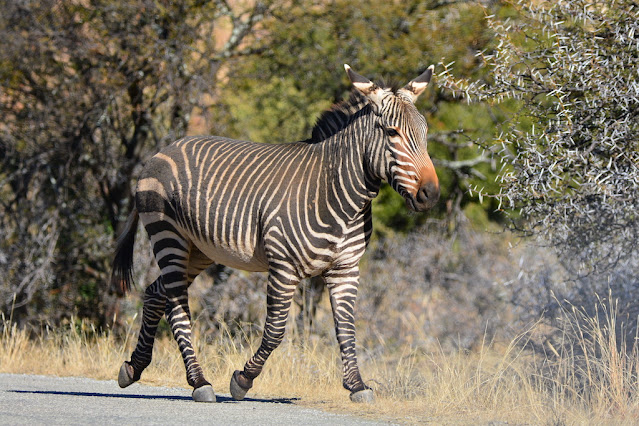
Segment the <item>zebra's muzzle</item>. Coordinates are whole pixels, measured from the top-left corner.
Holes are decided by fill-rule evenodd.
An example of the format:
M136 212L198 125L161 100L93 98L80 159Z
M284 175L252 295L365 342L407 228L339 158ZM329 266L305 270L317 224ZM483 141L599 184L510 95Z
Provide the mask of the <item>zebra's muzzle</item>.
M406 199L406 204L411 209L418 212L422 212L430 209L438 202L440 195L440 189L438 184L430 182L421 187L414 196L411 193Z

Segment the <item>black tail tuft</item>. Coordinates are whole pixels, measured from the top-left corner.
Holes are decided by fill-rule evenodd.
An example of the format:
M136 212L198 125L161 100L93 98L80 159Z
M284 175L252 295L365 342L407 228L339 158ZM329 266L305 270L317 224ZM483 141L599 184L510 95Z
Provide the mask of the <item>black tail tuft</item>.
M111 286L119 290L122 294L126 294L130 290L133 280L132 276L133 260L133 253L135 238L139 216L137 209L134 208L128 218L123 232L118 239L117 246L114 258L111 277Z

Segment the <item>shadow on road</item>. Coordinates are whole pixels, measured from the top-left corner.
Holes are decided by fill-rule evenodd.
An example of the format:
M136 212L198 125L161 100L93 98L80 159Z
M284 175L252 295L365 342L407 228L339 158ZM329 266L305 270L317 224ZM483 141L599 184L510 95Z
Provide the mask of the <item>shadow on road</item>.
M93 397L115 398L132 399L164 400L187 401L193 401L191 397L187 396L163 395L122 394L85 392L46 391L7 390L6 392L25 394L36 394L53 395L70 396ZM230 403L255 402L267 403L288 404L292 404L300 398L276 398L270 399L250 398L246 398L242 401L237 401L229 397L221 395L216 395L218 403Z

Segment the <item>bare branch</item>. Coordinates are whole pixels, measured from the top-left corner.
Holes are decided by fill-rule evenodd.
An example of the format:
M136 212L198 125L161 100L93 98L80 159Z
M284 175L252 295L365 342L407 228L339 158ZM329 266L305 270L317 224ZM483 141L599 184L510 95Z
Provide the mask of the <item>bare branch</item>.
M232 23L232 30L228 40L215 57L221 59L243 54L251 50L245 48L244 53L240 53L236 50L245 40L246 36L252 32L256 24L264 18L269 10L269 6L261 1L257 1L250 12L248 17L244 18L241 16L245 14L236 14L229 6L225 0L217 0L222 14L229 17Z

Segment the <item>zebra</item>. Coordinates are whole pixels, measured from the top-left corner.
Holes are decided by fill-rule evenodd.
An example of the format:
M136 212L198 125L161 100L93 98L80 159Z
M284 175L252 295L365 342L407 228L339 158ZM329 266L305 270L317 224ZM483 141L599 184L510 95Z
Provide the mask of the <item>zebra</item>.
M357 364L354 314L359 278L359 262L372 234L371 204L384 180L404 198L407 206L414 211L425 211L436 205L440 192L438 177L427 149L427 123L413 103L429 84L434 69L432 65L402 88L394 89L376 84L344 65L353 88L349 99L335 105L321 115L308 140L282 144L264 144L211 136L182 138L163 149L149 160L138 179L133 209L118 240L110 283L126 292L132 284L133 247L138 221L142 221L150 240L161 274L145 291L143 298L143 316L137 344L129 360L122 363L117 382L123 388L139 380L142 372L150 363L158 322L165 314L184 361L188 384L193 387L192 399L199 402L215 402L216 395L197 360L191 340L191 321L187 289L198 274L215 263L249 271L268 271L267 312L260 346L240 371L236 370L231 377L230 392L235 401L243 399L262 370L268 357L283 339L287 318L296 287L304 278L321 277L328 289L343 367L343 384L353 402L373 402L373 392L363 381Z

